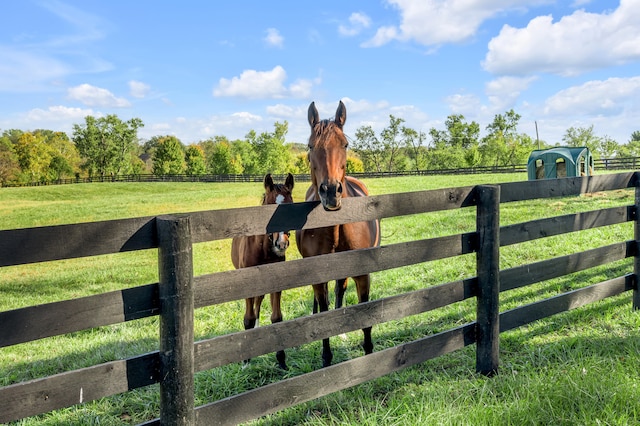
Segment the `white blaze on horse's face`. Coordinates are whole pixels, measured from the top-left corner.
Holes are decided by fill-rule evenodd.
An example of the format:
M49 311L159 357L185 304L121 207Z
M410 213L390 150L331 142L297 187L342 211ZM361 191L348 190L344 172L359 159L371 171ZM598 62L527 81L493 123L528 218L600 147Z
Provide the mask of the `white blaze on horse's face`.
M272 247L273 253L280 257L284 256L287 249L289 245L289 232L279 232L273 234L272 238L273 242ZM282 204L285 200L285 196L281 194L277 194L275 201L277 205Z

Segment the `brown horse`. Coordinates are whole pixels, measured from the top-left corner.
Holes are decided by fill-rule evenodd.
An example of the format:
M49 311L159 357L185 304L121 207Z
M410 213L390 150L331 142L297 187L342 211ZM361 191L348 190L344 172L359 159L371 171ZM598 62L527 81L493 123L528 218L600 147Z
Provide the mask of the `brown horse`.
M326 211L340 210L342 198L368 196L368 191L364 183L352 177L346 176L347 140L343 132L343 127L346 120L346 108L340 100L334 120L320 120L315 104L311 103L308 110L308 119L311 129L308 147L308 155L312 184L306 194L306 201L320 201ZM378 220L364 222L358 222L322 228L296 231L296 239L298 248L303 257L307 257L349 250L373 247L380 245L380 225ZM328 287L327 282L313 285L314 295L314 313L328 310L329 302ZM352 277L356 284L359 303L368 302L371 276L367 275ZM336 279L335 292L337 309L342 306L348 278ZM371 337L371 327L363 328L364 338L363 348L366 354L373 352L373 345ZM328 338L323 340L323 366L331 365L332 354Z
M284 261L286 251L289 245L289 232L277 232L263 235L236 237L232 239L231 255L233 264L236 269L271 263ZM264 179L265 191L261 205L271 204L292 203L292 192L294 185L294 177L289 173L284 184L274 184L271 174L267 174ZM245 299L244 329L253 329L259 321L261 305L265 295ZM270 298L272 311L271 318L272 323L281 322L283 318L281 310L281 292L270 293ZM281 368L287 369L284 350L276 352L276 358Z

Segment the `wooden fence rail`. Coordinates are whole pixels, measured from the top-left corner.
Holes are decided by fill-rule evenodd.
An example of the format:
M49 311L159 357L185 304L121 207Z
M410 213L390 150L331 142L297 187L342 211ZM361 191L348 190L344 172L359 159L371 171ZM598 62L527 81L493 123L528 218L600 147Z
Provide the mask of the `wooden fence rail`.
M539 319L632 290L633 308L639 308L637 275L640 265L638 250L638 173L619 174L446 189L345 199L342 211L326 213L316 202L199 212L176 216L151 217L69 225L0 231L0 267L145 249L158 248L159 282L97 295L0 312L0 347L160 314L160 351L0 387L0 422L11 421L154 384L160 383L160 417L144 424L232 424L247 421L393 372L476 343L476 370L490 376L498 371L499 334ZM348 222L439 211L476 206L476 228L474 232L400 243L194 277L190 249L194 243L286 229L313 228ZM194 342L193 331L193 309L326 281L472 253L476 253L476 276L310 316ZM193 373L435 309L476 297L477 320L459 327L194 408ZM551 236L634 221L634 234L626 241L510 269L499 270L500 247ZM542 198L568 196L636 187L635 204L536 220L500 227L500 204ZM499 293L634 256L634 270L616 278L500 313ZM276 283L262 277L279 275ZM344 380L326 381L327 374ZM328 271L321 265L336 265Z

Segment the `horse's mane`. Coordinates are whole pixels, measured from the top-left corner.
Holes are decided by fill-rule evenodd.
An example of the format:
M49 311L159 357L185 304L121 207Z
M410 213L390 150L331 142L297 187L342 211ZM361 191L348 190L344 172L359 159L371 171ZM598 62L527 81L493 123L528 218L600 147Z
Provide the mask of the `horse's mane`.
M341 129L334 121L327 119L323 119L318 122L313 126L312 133L312 137L316 143L314 145L319 143L323 144L331 137L335 134L339 135L343 134Z

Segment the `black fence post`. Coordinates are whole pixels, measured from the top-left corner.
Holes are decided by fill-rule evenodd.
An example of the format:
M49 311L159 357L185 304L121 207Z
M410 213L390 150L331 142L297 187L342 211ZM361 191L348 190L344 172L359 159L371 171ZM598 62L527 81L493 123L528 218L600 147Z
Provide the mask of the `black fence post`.
M160 395L160 425L195 425L194 404L194 319L192 246L189 216L165 216L156 218L158 240L160 316L160 354L161 368Z
M478 286L477 299L476 354L476 371L487 376L491 376L497 373L499 361L499 294L500 290L499 273L499 233L500 221L499 217L500 205L500 186L494 185L482 185L476 187L477 213L478 250L476 254Z
M633 290L632 302L633 310L640 310L640 235L640 172L635 172L635 199L634 212L635 216L634 221L634 238L636 246L634 256L634 274L635 284Z

